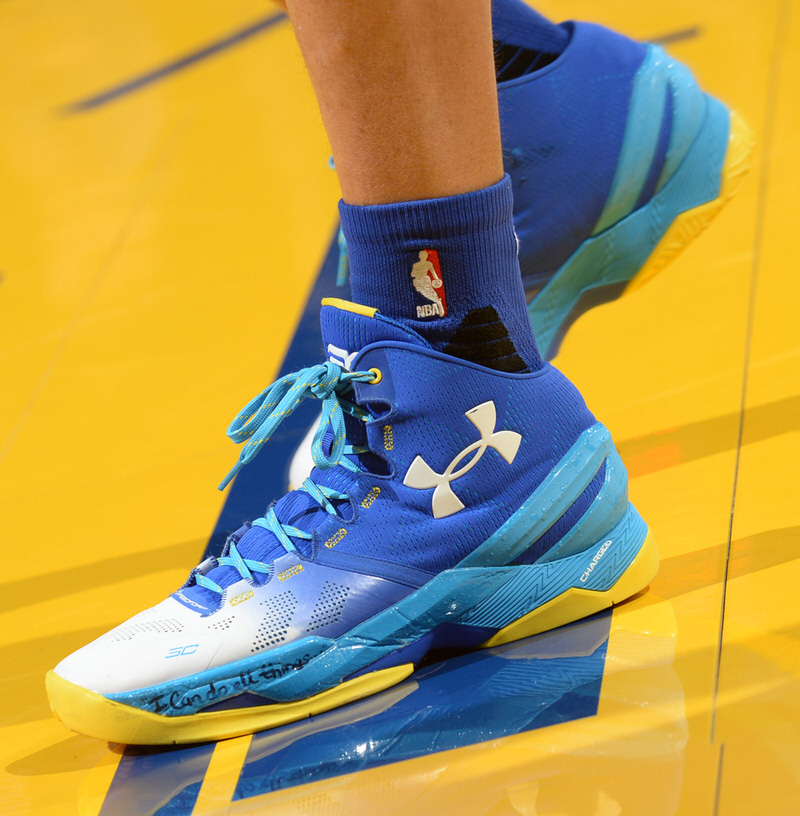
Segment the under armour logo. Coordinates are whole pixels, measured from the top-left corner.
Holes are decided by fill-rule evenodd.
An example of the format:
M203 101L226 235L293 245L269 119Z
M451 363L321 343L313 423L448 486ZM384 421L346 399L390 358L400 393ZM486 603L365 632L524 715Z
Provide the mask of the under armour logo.
M441 518L449 516L463 509L464 505L452 490L450 483L464 475L479 461L488 447L494 448L507 463L511 464L516 456L522 437L519 433L509 430L495 431L496 419L496 409L493 401L487 401L467 411L465 415L480 433L480 439L466 447L455 456L442 474L436 473L420 455L416 456L404 477L403 484L416 489L426 489L435 488L432 499L432 509L434 518ZM456 469L460 462L475 451L475 456L460 469Z

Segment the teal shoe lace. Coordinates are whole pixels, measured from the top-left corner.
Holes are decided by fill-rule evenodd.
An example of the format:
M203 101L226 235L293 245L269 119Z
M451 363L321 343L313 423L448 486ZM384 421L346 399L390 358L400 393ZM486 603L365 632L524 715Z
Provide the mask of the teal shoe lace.
M340 465L355 473L362 470L347 455L367 452L367 448L346 444L345 412L364 421L369 418L368 412L343 397L352 389L354 382L378 382L382 376L378 370L349 372L334 363L328 362L294 372L279 379L248 403L237 415L227 430L227 434L234 442L245 443L237 462L218 488L224 489L244 465L255 457L283 420L291 414L305 398L315 398L322 401L322 414L313 438L311 451L314 464L322 470ZM287 552L297 552L292 539L310 540L313 534L280 522L274 509L270 508L265 517L255 519L251 524L271 531ZM254 581L253 573L270 573L270 565L241 556L234 541L230 539L227 552L216 561L216 565L234 567L243 579ZM316 484L309 476L299 488L311 496L328 514L338 515L332 501L349 499L347 494ZM196 583L221 595L225 589L203 573L195 571ZM330 429L334 432L329 454L325 454L321 443Z

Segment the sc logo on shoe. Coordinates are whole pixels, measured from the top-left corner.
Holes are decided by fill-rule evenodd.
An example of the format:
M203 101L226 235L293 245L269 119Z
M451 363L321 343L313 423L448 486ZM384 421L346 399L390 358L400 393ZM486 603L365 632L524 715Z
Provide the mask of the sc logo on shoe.
M198 643L189 645L181 647L176 647L170 648L165 658L172 658L194 654L199 647Z

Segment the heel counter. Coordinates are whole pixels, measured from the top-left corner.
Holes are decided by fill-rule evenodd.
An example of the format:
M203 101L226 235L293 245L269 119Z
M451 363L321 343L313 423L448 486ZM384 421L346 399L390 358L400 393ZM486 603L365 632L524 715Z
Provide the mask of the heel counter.
M689 151L702 126L707 110L707 99L688 68L672 58L659 46L648 45L645 59L637 72L632 85L625 133L614 178L606 203L593 231L593 235L597 235L620 221L640 206L669 181Z
M652 46L662 54L668 91L670 95L672 121L669 141L661 172L655 187L658 193L672 177L687 155L701 129L707 113L707 97L701 89L689 68L668 56L664 51L656 46Z
M565 534L539 559L539 563L552 561L581 552L592 546L618 524L628 510L628 478L627 471L618 453L614 450L606 459L602 483L592 498L590 504Z

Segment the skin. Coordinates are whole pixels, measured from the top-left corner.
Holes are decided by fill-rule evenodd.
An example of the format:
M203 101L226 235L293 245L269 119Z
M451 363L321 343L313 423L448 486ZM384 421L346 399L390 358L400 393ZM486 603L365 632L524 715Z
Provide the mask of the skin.
M286 4L316 95L333 154L344 200L355 205L383 204L448 196L485 188L499 181L503 174L491 28L490 0L289 0Z

